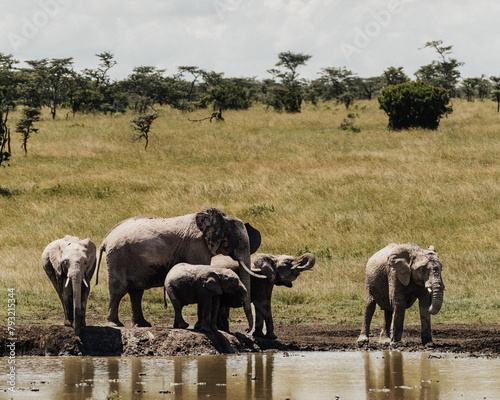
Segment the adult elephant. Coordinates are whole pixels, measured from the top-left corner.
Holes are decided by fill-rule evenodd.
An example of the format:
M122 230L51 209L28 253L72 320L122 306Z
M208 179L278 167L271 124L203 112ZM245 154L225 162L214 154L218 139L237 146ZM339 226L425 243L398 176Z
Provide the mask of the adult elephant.
M261 239L260 232L237 218L226 214L215 208L206 208L197 213L167 219L153 216L139 216L125 220L117 224L108 232L101 245L98 269L102 258L102 253L106 251L106 257L108 268L110 300L107 320L109 326L123 326L118 317L118 307L123 296L128 292L131 302L133 323L138 327L152 326L144 317L141 304L144 290L154 287L163 287L167 273L177 263L187 263L195 265L209 265L212 257L217 254L228 255L240 264L244 272L239 276L248 292L244 302L244 309L251 331L253 327L253 318L249 296L251 275L259 276L250 270L250 254L256 251L260 245Z
M96 246L89 238L82 240L80 238L68 235L65 238L56 240L47 245L42 254L42 265L47 275L51 281L62 303L65 316L65 326L72 326L75 330L76 335L80 335L82 328L85 327L85 319L87 299L90 291L90 281L94 273L96 266Z
M425 250L415 244L396 244L392 243L376 253L368 260L366 268L365 311L364 321L360 336L357 340L359 344L368 343L371 322L377 303L384 312L385 323L380 336L381 343L389 343L400 342L402 337L405 309L413 305L418 297L421 322L421 336L422 344L432 343L430 316L438 313L442 307L444 286L441 275L442 265L432 245Z

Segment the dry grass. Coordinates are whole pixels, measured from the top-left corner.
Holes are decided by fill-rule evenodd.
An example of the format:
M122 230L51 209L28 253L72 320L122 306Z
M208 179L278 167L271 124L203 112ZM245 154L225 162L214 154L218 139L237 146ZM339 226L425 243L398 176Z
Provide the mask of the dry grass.
M46 244L67 234L92 238L98 247L106 232L118 221L139 214L154 214L167 217L192 213L209 204L249 222L261 231L263 240L260 251L278 254L298 254L308 250L318 256L314 271L302 275L292 289L276 288L274 305L276 320L360 324L363 309L364 267L369 256L390 242L415 242L423 246L434 245L444 264L443 276L447 288L444 307L434 322L497 322L500 305L499 249L500 181L500 119L493 102L455 102L454 113L442 121L438 132L419 130L393 132L386 130L387 118L374 102L362 102L348 112L355 114L354 125L362 130L358 133L338 128L349 113L333 103L307 108L299 115L267 113L259 106L247 111L225 113L226 123L188 122L188 115L164 107L152 128L148 150L133 140L132 115L108 116L78 115L74 118L51 121L47 112L38 126L41 130L29 140L26 158L14 139L14 155L10 167L0 169L1 227L0 231L1 295L11 286L18 290L18 310L24 321L60 322L62 309L39 260ZM107 306L106 267L102 268L99 285L91 290L90 313L104 322ZM154 289L145 295L145 312L171 324L171 307L165 314L161 289ZM128 301L121 302L125 322L129 320ZM409 321L419 321L415 307L408 314Z

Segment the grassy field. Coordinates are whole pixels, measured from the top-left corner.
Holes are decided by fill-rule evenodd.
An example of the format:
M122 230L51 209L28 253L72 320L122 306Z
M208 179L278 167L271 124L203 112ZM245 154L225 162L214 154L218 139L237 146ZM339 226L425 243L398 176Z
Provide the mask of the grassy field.
M306 105L302 113L294 115L266 112L261 105L246 111L224 113L226 123L191 122L187 119L208 116L208 110L188 115L163 107L152 128L147 152L143 143L133 141L132 113L117 116L81 115L67 119L62 111L54 122L46 111L36 133L28 142L28 156L23 156L19 134L13 133L13 157L10 167L0 169L0 296L7 305L7 288L16 288L18 323L62 323L62 307L40 264L41 253L48 243L67 234L90 238L99 246L104 235L115 223L134 215L151 214L168 217L193 213L205 206L214 206L251 224L262 232L261 252L297 255L309 250L317 256L315 269L302 275L292 289L277 287L274 297L275 321L361 325L364 303L364 268L369 257L390 242L415 242L424 247L434 245L443 263L443 277L447 290L442 311L432 319L434 323L467 323L498 322L500 309L500 248L500 117L493 102L454 101L454 112L442 122L438 131L387 131L387 118L375 102L359 102L350 111L334 104ZM104 323L108 298L106 264L101 266L100 283L91 290L88 315L98 323ZM148 290L144 300L145 318L172 326L173 307L164 310L162 289ZM120 308L123 323L130 324L130 302L125 298ZM416 304L407 312L407 323L419 323ZM339 128L350 113L356 130ZM378 310L374 322L380 323L382 315Z

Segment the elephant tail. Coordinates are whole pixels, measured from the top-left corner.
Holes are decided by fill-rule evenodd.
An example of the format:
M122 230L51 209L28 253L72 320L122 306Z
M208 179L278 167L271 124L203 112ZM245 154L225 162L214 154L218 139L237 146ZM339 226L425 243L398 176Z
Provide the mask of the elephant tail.
M96 286L98 283L98 275L101 262L103 253L106 251L105 244L106 243L102 243L100 247L99 259L98 261L96 273Z
M164 285L164 305L165 309L169 308L167 307L166 294L166 288Z

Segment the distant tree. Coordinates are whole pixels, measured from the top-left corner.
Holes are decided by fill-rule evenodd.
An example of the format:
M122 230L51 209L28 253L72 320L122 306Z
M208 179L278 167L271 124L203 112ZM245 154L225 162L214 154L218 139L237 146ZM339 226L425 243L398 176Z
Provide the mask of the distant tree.
M182 78L186 73L191 74L192 78L191 84L188 92L187 99L187 105L190 110L192 107L194 92L195 94L196 83L200 77L204 75L205 71L195 66L181 66L177 68Z
M5 55L0 52L0 166L10 160L11 154L10 129L7 125L10 112L14 109L19 98L19 86L21 82L21 74L15 70L14 65L18 63L18 61L14 59L12 55Z
M358 98L364 98L368 100L372 100L373 96L380 91L383 87L383 79L380 77L371 77L369 78L356 78L355 82L356 81L359 88L358 91Z
M27 155L27 142L30 137L32 133L38 132L38 128L34 128L34 123L39 121L41 112L38 108L27 107L23 109L23 115L16 125L16 132L21 133L22 135L22 147L24 151L25 155Z
M145 140L145 149L146 151L148 146L149 140L149 133L153 122L158 116L156 112L151 114L143 115L136 118L132 121L135 124L131 126L134 130L139 131L139 135L134 139L138 141L144 138Z
M32 106L45 105L50 107L52 118L56 118L57 109L68 99L71 85L72 78L74 74L72 67L73 63L73 58L66 58L62 59L51 59L33 60L25 62L30 66L33 77L30 81L32 86L31 92L38 92L39 99L38 104L32 101Z
M490 79L493 83L492 91L491 92L491 96L492 100L497 102L497 113L499 113L500 111L500 76L494 77L496 76L491 76Z
M470 102L474 101L474 100L476 93L476 87L478 83L477 78L467 78L462 81L462 89L466 99Z
M285 111L292 113L300 112L303 95L306 86L304 81L299 79L299 75L297 71L298 67L305 65L306 62L313 56L301 53L293 53L290 51L278 53L279 60L275 65L279 69L271 69L267 71L280 80L286 91L281 100Z
M93 112L104 112L104 114L116 111L116 104L108 71L117 64L112 53L108 52L104 52L96 54L100 61L96 69L84 69L82 74L75 74L75 89L72 98L72 108L75 113L75 108Z
M384 87L391 85L397 85L395 84L405 83L410 81L409 77L405 74L402 67L392 67L392 66L387 69L383 71L381 78L383 79L383 83Z
M461 86L462 91L465 97L469 102L474 101L475 98L480 98L478 99L483 100L489 96L491 83L485 78L484 74L480 77L463 79Z
M458 67L462 66L464 63L450 57L453 46L443 46L443 41L441 40L428 42L426 43L423 48L432 48L439 54L439 59L426 66L422 66L415 74L420 81L430 85L444 88L449 90L452 97L457 96L457 90L456 86L460 77L460 73Z
M356 76L349 70L344 67L339 68L333 67L329 67L327 68L322 68L320 80L323 84L323 88L322 99L326 101L333 100L333 99L344 104L348 109L356 97L356 91L359 89L357 85L360 81L356 81Z
M379 100L380 108L386 112L389 118L388 128L396 130L418 127L434 130L438 128L441 117L453 111L448 105L450 98L449 90L428 85L421 82L409 82L400 84L387 86L383 91Z
M140 67L134 67L133 71L123 83L123 90L129 93L134 104L134 108L142 114L145 113L148 108L152 108L154 111L154 104L158 102L164 80L163 74L165 70L150 66L142 66Z

